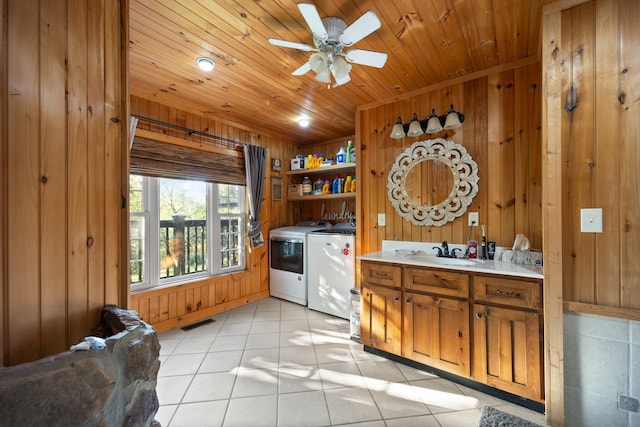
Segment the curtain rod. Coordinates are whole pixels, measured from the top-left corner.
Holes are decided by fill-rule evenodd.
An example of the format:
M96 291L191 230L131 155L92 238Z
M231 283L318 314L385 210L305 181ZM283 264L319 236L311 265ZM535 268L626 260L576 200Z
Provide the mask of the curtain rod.
M222 137L216 135L210 134L200 131L190 129L176 125L145 117L133 114L131 116L136 118L140 121L146 122L160 126L168 127L173 129L182 131L188 134L188 136L195 135L193 134L203 136L219 141L229 144L240 146L251 145L251 144L241 142Z

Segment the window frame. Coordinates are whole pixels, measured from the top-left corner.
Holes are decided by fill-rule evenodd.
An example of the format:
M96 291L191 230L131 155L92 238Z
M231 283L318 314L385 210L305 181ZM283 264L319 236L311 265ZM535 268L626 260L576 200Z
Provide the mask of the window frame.
M142 178L142 212L129 212L130 215L141 216L145 219L144 231L143 262L143 282L131 283L131 254L129 254L129 286L131 291L140 291L175 286L193 282L209 278L246 270L246 255L247 249L244 237L247 218L246 187L241 185L205 182L206 188L207 222L206 267L204 271L169 277L160 278L160 182L162 178L133 174ZM236 216L238 220L238 265L224 268L221 266L222 250L220 246L221 233L220 218L222 216ZM219 214L218 209L219 191L220 185L229 185L238 187L238 214ZM183 178L169 178L180 180L190 180ZM128 242L131 247L131 235Z

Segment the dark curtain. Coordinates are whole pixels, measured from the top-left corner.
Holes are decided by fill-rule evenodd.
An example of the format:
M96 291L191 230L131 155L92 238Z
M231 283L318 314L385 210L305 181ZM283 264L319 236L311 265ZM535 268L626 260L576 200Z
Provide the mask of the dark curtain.
M246 174L246 182L249 210L248 236L251 241L252 247L256 248L264 245L264 240L261 231L260 213L263 194L266 163L266 149L262 147L250 145L244 145L244 154Z

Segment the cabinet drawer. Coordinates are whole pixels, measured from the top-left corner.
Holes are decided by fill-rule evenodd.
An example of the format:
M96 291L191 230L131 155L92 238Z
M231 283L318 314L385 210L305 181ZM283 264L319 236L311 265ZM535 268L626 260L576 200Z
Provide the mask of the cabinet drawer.
M541 299L542 290L540 281L521 279L511 279L489 276L475 275L473 287L475 301L479 301L523 308L539 310L542 306Z
M444 270L438 270L423 268L413 268L407 267L405 271L404 287L407 289L444 295L465 298L469 298L469 278L467 274L460 273Z
M364 283L376 284L385 286L396 287L401 287L401 268L402 267L383 263L368 262L366 261L362 263L362 279Z

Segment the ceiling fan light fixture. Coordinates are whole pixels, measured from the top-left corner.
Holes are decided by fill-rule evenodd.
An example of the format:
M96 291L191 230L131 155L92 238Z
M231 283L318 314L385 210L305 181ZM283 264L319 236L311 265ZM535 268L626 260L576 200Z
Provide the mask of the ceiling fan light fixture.
M310 122L308 118L309 117L302 115L304 116L300 116L298 120L298 125L303 128L305 128L309 126Z
M202 71L209 72L213 70L215 66L215 64L211 59L203 57L199 57L196 61L198 66Z

